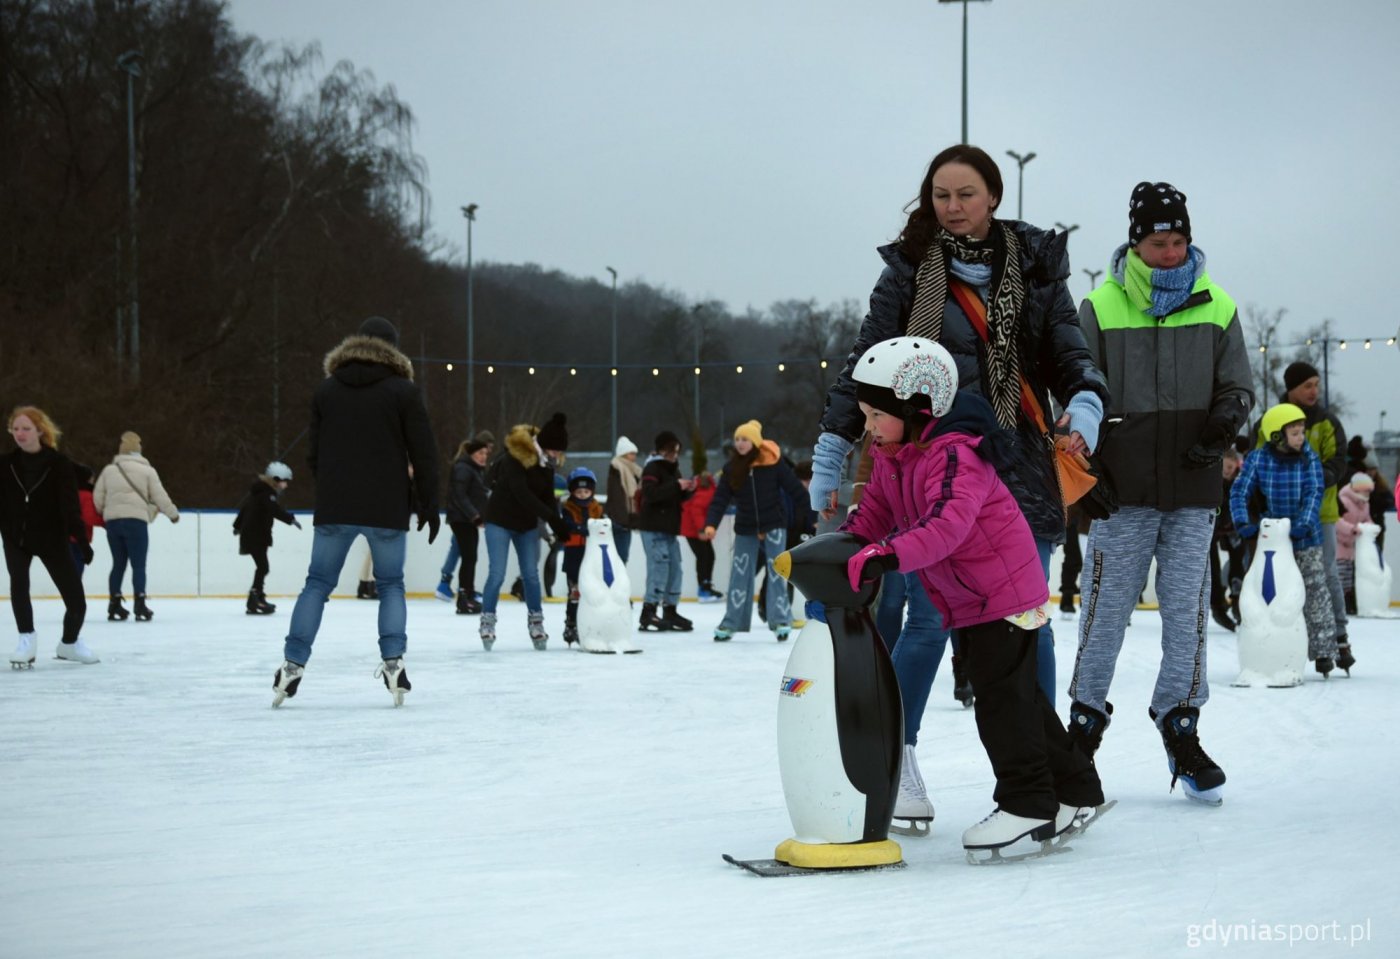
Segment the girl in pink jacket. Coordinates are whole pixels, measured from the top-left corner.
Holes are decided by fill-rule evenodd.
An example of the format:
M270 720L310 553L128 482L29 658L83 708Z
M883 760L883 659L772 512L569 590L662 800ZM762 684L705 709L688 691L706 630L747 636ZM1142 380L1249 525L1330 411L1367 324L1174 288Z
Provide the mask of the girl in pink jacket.
M872 441L874 467L860 503L842 528L871 543L851 559L848 569L853 589L892 570L916 571L948 627L961 629L962 648L975 694L975 719L996 779L994 812L962 835L970 858L1000 858L1000 850L1028 837L1043 842L1083 827L1105 800L1092 759L1073 747L1063 725L1036 682L1036 628L1044 622L1048 591L1031 531L996 467L1008 461L1009 441L983 396L970 390L958 394L956 364L944 348L926 339L906 336L873 345L855 365L856 394Z
M1355 550L1358 537L1358 525L1371 522L1370 497L1375 485L1370 476L1362 472L1357 472L1351 478L1349 484L1339 489L1339 503L1341 514L1336 524L1337 564L1339 574L1343 587L1346 611L1355 616Z

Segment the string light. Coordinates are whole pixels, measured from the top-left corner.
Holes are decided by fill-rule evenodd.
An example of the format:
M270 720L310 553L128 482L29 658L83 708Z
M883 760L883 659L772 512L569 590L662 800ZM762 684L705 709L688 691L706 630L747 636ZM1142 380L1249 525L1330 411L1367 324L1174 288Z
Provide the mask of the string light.
M779 372L785 372L785 364L779 363L777 367Z
M612 368L611 371L611 375L614 377L618 376L618 372L617 368Z
M743 367L742 365L738 365L737 367L736 365L736 373L740 373L740 375L743 371Z
M825 359L820 362L820 367L825 370L828 366L828 363Z
M1396 337L1392 336L1392 337L1388 338L1387 343L1388 346L1395 345L1396 341Z
M1268 348L1265 344L1261 344L1258 349L1260 353L1266 353Z
M488 374L493 373L494 373L495 369L493 365L489 365L488 364L487 369Z
M534 375L535 373L535 368L532 366L528 368L528 374L530 375Z
M572 376L576 376L577 374L577 369L575 368L570 368L570 375Z
M449 362L446 365L446 369L448 372L452 372L454 368L453 364Z
M1368 337L1364 343L1363 349L1368 350L1372 349L1372 342Z
M1341 340L1339 343L1339 350L1346 350L1348 345L1346 340Z
M698 377L701 373L701 369L698 365L694 369L694 374Z
M652 370L653 376L659 376L659 368L653 368Z

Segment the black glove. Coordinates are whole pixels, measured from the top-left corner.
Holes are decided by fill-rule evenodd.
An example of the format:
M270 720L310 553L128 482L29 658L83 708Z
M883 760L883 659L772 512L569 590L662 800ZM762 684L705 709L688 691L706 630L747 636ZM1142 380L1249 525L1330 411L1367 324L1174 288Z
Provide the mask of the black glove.
M429 546L434 542L440 530L441 524L441 520L437 512L433 511L419 514L417 526L417 531L422 531L426 525L429 529L428 542Z
M1196 444L1183 454L1182 463L1186 469L1203 469L1218 465L1222 459L1224 451L1234 442L1234 431L1223 416L1213 416L1207 419Z
M94 556L94 552L90 544L86 542L80 542L79 544L84 566L89 566L93 562Z
M293 518L292 524L296 529L300 530L303 528L301 523L297 519Z
M560 516L555 516L546 521L548 525L558 540L565 540L574 532Z
M1119 504L1114 487L1106 469L1102 465L1097 456L1088 457L1090 473L1096 477L1097 481L1083 497L1078 501L1078 505L1084 514L1092 519L1105 520L1118 511Z

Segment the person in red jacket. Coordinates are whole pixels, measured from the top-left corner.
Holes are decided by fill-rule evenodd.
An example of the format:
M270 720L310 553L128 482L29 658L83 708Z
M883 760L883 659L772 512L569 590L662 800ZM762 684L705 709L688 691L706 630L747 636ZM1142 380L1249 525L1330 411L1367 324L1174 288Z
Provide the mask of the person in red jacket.
M74 463L73 470L77 486L80 514L86 537L80 541L76 536L70 536L70 549L80 581L85 568L84 557L89 553L94 527L106 526L101 513L95 506L93 495L95 475L92 469L84 464Z
M1089 757L1076 749L1036 679L1037 629L1047 619L1048 588L1030 526L1000 475L1012 451L1011 435L1000 427L988 402L974 392L957 392L958 370L950 353L927 337L903 336L873 344L855 365L856 397L873 441L873 468L860 503L841 528L869 543L848 562L852 589L892 571L915 572L949 628L962 628L962 651L974 691L977 728L996 777L996 810L962 835L970 856L998 858L1001 850L1027 837L1044 842L1082 827L1104 801L1100 780Z
M698 589L698 602L703 603L718 603L723 597L714 590L712 580L715 561L715 553L712 543L703 537L708 509L715 495L716 485L712 475L702 471L694 477L695 485L693 495L681 504L681 534L686 540L695 558Z

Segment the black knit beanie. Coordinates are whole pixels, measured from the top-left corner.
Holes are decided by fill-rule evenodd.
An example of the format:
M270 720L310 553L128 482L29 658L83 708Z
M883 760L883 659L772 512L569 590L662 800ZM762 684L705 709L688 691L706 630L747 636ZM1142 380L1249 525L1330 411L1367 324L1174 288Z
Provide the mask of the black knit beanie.
M360 335L369 336L381 339L397 349L399 339L399 333L395 326L388 320L379 316L371 316L362 323L358 331Z
M540 429L537 440L541 449L561 452L568 449L568 434L566 428L566 414L558 412Z
M665 453L673 449L679 450L682 445L680 440L676 434L670 431L663 430L656 436L655 440L654 451L660 453Z
M1153 233L1167 231L1180 233L1190 242L1192 237L1185 195L1166 182L1150 183L1144 180L1135 187L1130 198L1130 213L1129 246L1136 247L1140 240Z
M1296 361L1288 366L1284 373L1284 379L1285 391L1290 391L1310 379L1320 375L1317 369L1307 361Z

